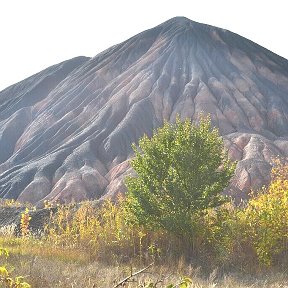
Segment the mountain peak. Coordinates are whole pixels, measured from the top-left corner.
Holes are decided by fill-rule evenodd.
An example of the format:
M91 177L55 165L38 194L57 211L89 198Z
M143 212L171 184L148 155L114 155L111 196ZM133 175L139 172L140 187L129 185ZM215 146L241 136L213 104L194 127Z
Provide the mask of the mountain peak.
M182 16L177 16L168 20L161 25L170 25L178 27L191 27L191 28L195 26L195 24L198 25L203 25L205 24L201 24L189 19L189 18Z
M175 17L174 17L169 20L167 21L169 21L181 24L185 24L193 22L193 21L188 18L184 16L177 16Z
M190 39L195 39L192 41L197 41L205 35L206 35L212 32L216 32L217 33L221 31L222 29L205 24L197 22L183 16L178 16L172 18L168 20L156 27L155 28L156 32L160 27L161 29L161 33L166 35L167 36L169 35L173 37L175 36L178 37L182 37L182 41L186 41ZM207 40L207 36L206 38L205 42ZM191 44L190 42L189 45Z

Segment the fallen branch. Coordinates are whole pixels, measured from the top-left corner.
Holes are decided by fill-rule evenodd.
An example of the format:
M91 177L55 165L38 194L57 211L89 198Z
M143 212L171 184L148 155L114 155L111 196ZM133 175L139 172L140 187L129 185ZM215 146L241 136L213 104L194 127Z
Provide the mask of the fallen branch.
M154 262L150 264L144 268L134 273L133 274L131 270L131 274L122 280L112 288L116 288L121 286L126 283L133 277L142 273L149 268L154 264Z

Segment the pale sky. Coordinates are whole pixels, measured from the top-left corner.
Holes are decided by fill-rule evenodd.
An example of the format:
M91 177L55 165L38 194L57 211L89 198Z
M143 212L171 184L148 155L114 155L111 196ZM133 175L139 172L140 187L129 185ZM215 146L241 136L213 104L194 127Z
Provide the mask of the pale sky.
M239 1L225 0L165 0L148 0L144 1L128 0L105 0L101 1L93 0L1 0L0 8L0 90L52 65L76 56L93 56L107 48L123 41L142 31L153 27L175 16L184 16L195 21L227 29L251 40L288 59L288 39L287 35L288 21L286 1L280 0L269 1L265 0L243 0Z

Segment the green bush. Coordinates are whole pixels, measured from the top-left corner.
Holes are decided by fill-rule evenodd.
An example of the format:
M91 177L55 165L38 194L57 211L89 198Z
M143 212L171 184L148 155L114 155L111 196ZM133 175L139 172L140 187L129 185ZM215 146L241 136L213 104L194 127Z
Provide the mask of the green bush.
M127 210L131 220L150 229L163 229L181 237L188 239L195 233L198 215L205 214L206 209L221 205L226 199L220 194L227 186L236 166L228 159L227 154L224 150L223 141L217 129L211 127L210 118L202 118L198 125L191 123L188 119L182 123L178 118L175 124L164 123L164 126L156 131L150 140L146 135L139 142L139 148L134 144L135 158L130 162L138 177L127 177L126 184L128 189L127 198Z

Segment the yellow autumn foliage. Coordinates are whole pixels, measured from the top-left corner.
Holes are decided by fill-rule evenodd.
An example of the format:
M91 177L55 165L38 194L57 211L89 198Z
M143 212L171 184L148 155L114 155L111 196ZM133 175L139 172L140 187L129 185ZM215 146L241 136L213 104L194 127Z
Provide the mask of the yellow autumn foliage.
M110 261L115 257L124 259L142 257L149 247L153 244L152 235L147 236L147 232L140 226L132 226L126 222L124 203L124 199L120 197L116 204L108 200L104 202L101 206L95 207L88 201L82 203L77 209L72 206L59 206L57 213L51 217L51 219L45 230L45 241L52 243L56 246L80 249L88 251L92 259L102 259ZM149 243L146 239L149 238Z
M288 164L282 164L280 160L276 160L271 173L272 179L271 184L248 202L247 206L243 211L246 224L246 237L250 238L253 246L260 261L268 265L270 265L274 258L287 250L288 246L288 177L287 179L288 171Z
M244 204L238 207L230 203L214 208L209 208L203 213L194 214L193 220L193 241L188 241L159 228L158 230L148 230L130 221L125 200L122 196L114 203L108 200L99 205L94 206L92 202L87 201L77 205L57 205L57 213L53 214L43 234L35 237L29 228L31 218L28 209L21 214L21 238L16 240L26 248L30 242L31 249L42 251L49 249L51 253L58 250L64 255L76 250L78 254L88 255L89 260L103 260L108 262L140 260L140 262L154 260L166 262L171 258L178 259L184 255L188 259L197 255L197 260L201 258L214 265L231 264L252 266L258 263L268 266L285 262L285 256L288 252L288 165L276 160L272 169L270 185L254 195Z

